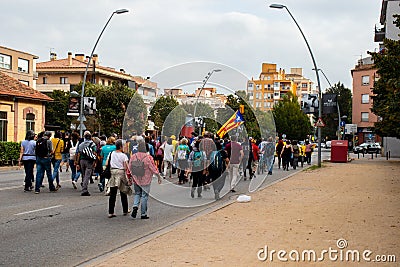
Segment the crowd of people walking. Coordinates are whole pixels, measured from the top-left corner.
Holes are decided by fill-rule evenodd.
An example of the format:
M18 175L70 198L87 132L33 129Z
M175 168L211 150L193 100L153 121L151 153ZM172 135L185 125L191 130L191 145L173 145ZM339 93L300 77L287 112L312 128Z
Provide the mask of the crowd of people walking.
M115 217L115 208L116 198L119 190L122 205L123 215L131 214L134 219L140 210L140 219L148 219L148 200L151 184L155 175L159 184L165 179L173 180L176 176L178 186L189 186L188 197L195 198L202 198L203 191L212 189L216 200L220 199L222 189L228 185L230 192L236 192L236 187L240 180L254 179L257 175L265 173L272 176L275 157L278 162L278 168L287 172L291 166L294 170L299 166L303 167L304 163L311 164L311 155L314 146L307 141L303 142L285 140L280 137L277 141L272 137L257 140L252 137L240 139L235 135L222 139L212 133L206 132L200 137L193 133L191 137L177 137L173 135L169 137L144 136L135 134L125 141L115 135L108 137L85 131L81 138L77 132L69 133L55 132L52 139L52 132L48 131L42 132L37 135L32 131L28 131L25 140L21 142L20 161L20 166L24 165L25 173L24 192L34 191L38 195L43 188L43 178L47 176L48 187L50 192L56 192L61 189L60 174L65 166L65 172L70 172L71 183L73 189L78 190L78 180L81 176L81 196L90 196L89 185L94 183L93 176L98 182L98 190L109 196L108 215L109 219ZM133 209L129 209L128 199L129 195L133 195ZM36 164L36 181L34 175L34 168ZM225 183L228 176L229 182Z

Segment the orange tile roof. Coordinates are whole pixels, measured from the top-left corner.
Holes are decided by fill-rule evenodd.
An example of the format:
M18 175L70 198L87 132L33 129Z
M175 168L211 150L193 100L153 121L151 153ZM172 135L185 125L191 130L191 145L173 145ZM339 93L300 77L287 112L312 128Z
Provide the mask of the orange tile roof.
M21 83L16 79L12 78L12 77L0 72L0 96L14 96L18 98L22 98L33 99L43 101L52 101L52 98L51 98L44 94L26 85Z

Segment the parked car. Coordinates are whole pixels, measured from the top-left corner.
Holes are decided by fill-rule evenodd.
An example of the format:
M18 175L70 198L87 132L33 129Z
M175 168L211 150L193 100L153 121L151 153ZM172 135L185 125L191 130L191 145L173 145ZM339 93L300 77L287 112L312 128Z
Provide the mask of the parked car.
M355 147L354 146L353 152L357 154L360 153L380 153L381 149L380 145L375 143L363 143L359 145Z

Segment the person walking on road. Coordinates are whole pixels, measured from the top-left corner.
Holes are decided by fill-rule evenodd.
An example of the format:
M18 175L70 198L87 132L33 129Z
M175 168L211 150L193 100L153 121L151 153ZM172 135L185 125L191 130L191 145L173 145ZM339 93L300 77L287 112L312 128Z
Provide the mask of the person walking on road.
M81 171L82 177L82 191L81 196L90 196L88 189L88 185L92 175L93 169L95 168L96 158L96 147L95 143L91 139L91 135L90 131L84 131L84 140L78 147L77 158L75 162L77 169Z
M306 143L305 149L306 161L308 165L311 165L311 156L313 148L312 147L312 143L311 145L307 139L306 141L305 145Z
M62 160L62 153L64 149L64 142L61 138L61 132L57 131L54 136L55 137L51 140L54 149L53 152L52 164L53 166L53 174L52 178L54 182L55 179L57 184L56 187L57 189L61 188L59 176L60 165Z
M188 179L187 180L188 162L188 156L190 152L189 146L187 145L188 141L186 138L183 138L178 146L175 155L175 160L178 164L178 180L179 178L178 184L184 184Z
M275 145L273 142L273 138L270 136L265 143L263 142L261 153L263 154L263 158L267 169L268 171L268 175L272 175L273 163L274 163L275 155L274 157L275 149Z
M49 140L52 134L50 131L46 131L39 134L36 144L35 155L36 153L36 171L37 169L36 177L35 190L35 194L40 194L40 189L42 185L42 181L44 177L44 173L46 173L48 180L49 188L50 192L56 192L57 190L53 183L51 165L51 160L53 149L52 142Z
M116 150L115 139L115 138L111 136L111 137L108 138L106 142L106 145L103 146L100 153L100 157L102 160L102 168L104 171L106 167L108 160L107 162L108 155L112 152ZM107 183L107 182L103 174L100 174L100 180L98 185L100 192L104 191L105 186Z
M219 141L215 142L216 147L216 151L211 152L210 157L210 163L208 167L208 173L214 189L214 194L216 200L220 199L220 193L225 183L227 173L226 171L229 161L228 155L226 151L222 149L222 145Z
M288 140L287 139L286 144L283 148L281 154L283 169L284 170L289 171L289 166L292 158L293 152L293 151L290 140Z
M133 177L134 195L134 201L132 210L131 217L136 218L139 206L140 204L141 210L141 219L149 219L148 212L148 205L147 205L149 193L153 175L156 175L158 179L158 183L161 184L162 178L156 166L152 157L147 153L146 149L146 145L144 141L138 141L138 151L136 154L132 155L129 161L127 172L128 178Z
M242 160L243 160L244 154L242 147L237 141L237 138L234 134L231 138L231 142L230 142L225 146L225 150L227 151L229 158L230 162L229 166L230 186L231 193L232 192L236 192L235 187L239 181L238 178L239 170L239 166Z
M34 166L36 162L35 147L36 149L35 133L31 130L30 130L26 133L25 140L21 142L21 145L19 161L19 166L20 168L23 163L25 172L25 178L24 191L27 192L32 191L33 188L32 183L34 180Z
M204 151L200 151L200 140L196 140L195 145L193 148L193 150L189 155L189 163L191 171L192 179L193 180L191 190L191 197L194 198L194 193L197 188L197 194L198 198L202 198L202 191L204 183L204 179L206 174L206 161L207 159L206 154Z
M68 151L69 155L69 164L71 171L71 181L74 189L77 189L77 181L80 175L80 172L77 172L77 169L75 165L76 155L77 150L79 143L79 135L76 131L71 134L71 138L69 141L66 146L66 150Z
M165 179L167 175L167 171L169 170L169 178L171 178L172 172L173 154L174 147L172 143L172 139L170 138L166 139L168 140L160 147L163 149L164 153L163 161L164 167L164 174L163 172L164 179Z
M276 151L278 162L278 169L282 168L281 167L282 160L281 156L283 148L285 145L282 139L283 138L279 138L279 140L276 146Z
M109 161L111 172L111 176L108 182L108 186L110 187L110 191L108 215L109 218L116 217L115 212L114 214L116 198L118 190L120 191L120 195L123 212L123 215L127 215L129 212L127 195L124 189L127 186L131 187L131 180L127 178L126 172L128 168L128 159L127 155L123 151L123 143L121 139L118 139L115 144L116 150L114 151L110 151L107 158L107 165Z

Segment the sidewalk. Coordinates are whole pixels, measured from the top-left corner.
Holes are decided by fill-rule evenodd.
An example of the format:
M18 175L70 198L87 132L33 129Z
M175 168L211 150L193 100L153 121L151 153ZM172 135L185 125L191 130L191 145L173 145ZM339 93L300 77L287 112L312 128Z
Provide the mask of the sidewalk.
M362 257L364 250L371 250L365 257L373 260L378 255L386 256L395 255L398 263L400 259L400 160L393 160L361 158L348 163L324 163L321 169L303 171L285 180L252 194L252 201L248 203L234 203L209 214L196 218L142 244L133 246L115 254L109 258L93 264L93 266L267 266L329 266L356 265L345 260L349 249L351 261L353 252L359 251L360 259L358 266L366 266L365 261ZM303 250L312 250L316 252L316 259L321 258L320 262L309 261L307 251L303 262L302 257ZM287 254L281 253L281 258L286 258L288 262L279 261L277 251L271 255L272 250L284 250ZM374 263L368 266L396 266L396 263ZM330 255L322 251L330 249L339 251ZM299 255L299 262L294 262L297 251ZM340 260L340 252L344 260ZM335 254L338 259L334 262ZM268 248L267 258L265 252Z

